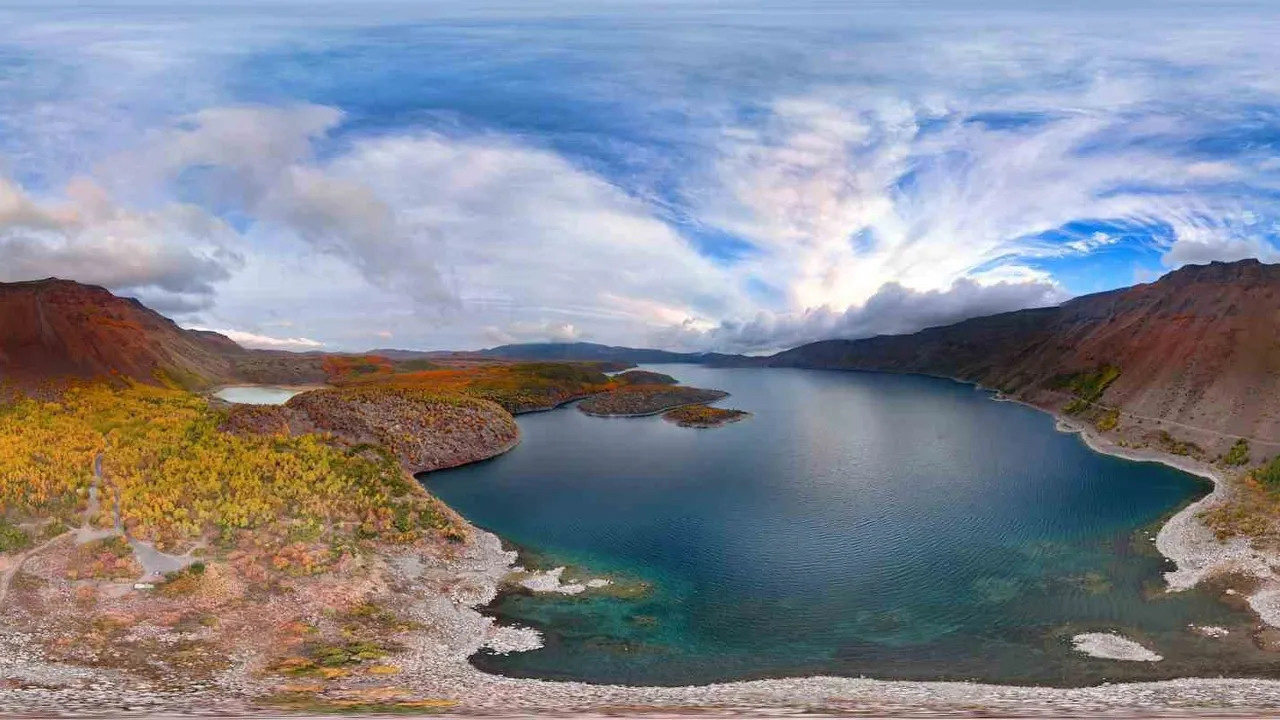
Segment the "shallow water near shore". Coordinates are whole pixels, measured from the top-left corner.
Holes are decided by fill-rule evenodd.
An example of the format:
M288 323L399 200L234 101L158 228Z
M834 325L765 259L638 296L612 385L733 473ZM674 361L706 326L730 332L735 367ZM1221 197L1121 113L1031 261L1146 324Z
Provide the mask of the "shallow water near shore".
M1257 649L1250 638L1256 619L1222 603L1209 590L1164 594L1160 573L1171 568L1150 543L1159 520L1210 489L1205 481L1157 464L1132 462L1094 453L1075 435L1056 432L1051 416L1017 404L992 402L988 393L945 380L874 373L656 366L690 385L727 390L732 396L717 404L754 413L743 422L712 430L683 429L657 418L591 418L571 408L520 417L523 444L493 461L424 476L430 489L475 523L522 547L522 561L542 567L569 565L565 579L612 576L615 585L576 596L506 592L488 609L503 622L540 628L547 646L531 652L475 656L478 667L505 675L640 685L681 685L765 677L835 675L928 680L969 679L1006 683L1063 685L1187 676L1270 676L1280 656ZM1071 649L1074 633L1120 631L1166 658L1158 663L1092 659ZM1225 638L1207 638L1190 631L1189 624L1228 627Z
M228 386L217 391L214 396L231 403L265 405L280 405L285 403L293 397L306 391L307 388L286 387L278 386Z

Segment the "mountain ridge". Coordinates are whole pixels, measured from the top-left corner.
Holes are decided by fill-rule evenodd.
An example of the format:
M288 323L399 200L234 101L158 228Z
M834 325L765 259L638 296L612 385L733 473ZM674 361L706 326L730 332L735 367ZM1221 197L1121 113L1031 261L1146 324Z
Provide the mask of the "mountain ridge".
M234 375L233 356L246 351L228 338L217 333L187 330L133 298L119 297L102 287L56 278L0 284L0 379L27 384L59 378L90 378L104 376L123 376L147 382L158 382L161 374L182 385L205 386Z
M469 363L492 361L605 361L631 363L693 362L714 365L792 367L914 373L948 377L996 389L1009 396L1058 413L1078 398L1072 382L1107 367L1115 375L1086 400L1139 417L1203 428L1207 433L1280 440L1280 361L1280 266L1248 260L1184 266L1153 282L1077 297L1057 306L1026 309L969 319L908 334L818 341L762 358L716 353L686 353L590 343L532 343L465 352L376 351L372 354L403 361L418 358L447 358ZM316 383L331 378L333 358L361 358L339 353L295 353L249 350L216 333L183 329L135 299L117 297L104 288L51 278L0 285L0 379L30 384L58 377L124 376L147 382L161 382L159 374L188 387L207 387L223 382Z
M1280 439L1280 404L1270 399L1280 395L1280 266L1246 261L1183 266L1153 282L1074 298L1055 307L1028 309L980 317L909 334L811 343L773 355L760 364L770 366L902 372L944 376L993 388L1031 404L1057 410L1073 399L1062 384L1110 365L1119 372L1094 399L1133 415L1201 427L1213 433Z

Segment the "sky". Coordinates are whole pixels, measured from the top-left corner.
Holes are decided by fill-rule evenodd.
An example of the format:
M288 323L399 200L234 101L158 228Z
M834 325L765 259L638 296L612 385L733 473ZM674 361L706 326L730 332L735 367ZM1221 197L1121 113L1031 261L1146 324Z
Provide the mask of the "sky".
M898 333L1143 282L1188 263L1280 257L1280 3L1044 2L760 0L440 2L0 2L0 282L62 276L134 296L185 326L219 330L248 346L297 350L474 349L512 342L585 341L686 350L765 353L824 338Z

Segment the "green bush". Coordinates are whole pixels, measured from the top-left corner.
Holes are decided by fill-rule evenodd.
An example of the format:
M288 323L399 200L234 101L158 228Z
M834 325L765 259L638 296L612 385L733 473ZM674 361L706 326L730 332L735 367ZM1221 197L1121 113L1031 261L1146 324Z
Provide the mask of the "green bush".
M1249 460L1249 444L1247 440L1243 439L1239 439L1223 458L1223 463L1232 466L1240 466L1248 464Z
M1078 373L1071 385L1074 392L1085 401L1093 402L1101 397L1109 385L1113 383L1120 375L1120 368L1107 364L1100 367L1095 371L1090 373Z
M1089 405L1085 402L1077 398L1072 400L1069 404L1064 407L1063 412L1069 415L1075 415L1085 411L1089 408Z
M1280 489L1280 456L1272 459L1269 463L1255 471L1255 479L1269 491L1274 492Z
M12 525L3 520L0 520L0 553L6 553L22 550L30 546L31 542L30 536L22 529Z
M1119 411L1113 408L1105 412L1096 420L1095 425L1098 430L1104 432L1108 432L1115 429L1119 423Z

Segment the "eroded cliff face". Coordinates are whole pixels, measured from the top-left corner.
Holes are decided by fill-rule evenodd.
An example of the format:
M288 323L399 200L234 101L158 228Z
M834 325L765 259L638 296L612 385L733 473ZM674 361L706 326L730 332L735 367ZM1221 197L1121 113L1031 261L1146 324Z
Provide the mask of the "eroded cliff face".
M392 453L406 471L416 473L454 467L496 456L508 450L518 442L519 430L511 414L492 401L458 396L434 395L410 389L384 388L355 388L312 391L296 396L283 406L232 406L223 429L233 432L271 434L324 433L350 448L366 445L384 448Z
M1045 407L1061 407L1073 398L1063 388L1063 377L1092 372L1107 364L1121 371L1100 399L1128 414L1184 424L1217 433L1280 441L1280 266L1248 261L1185 267L1149 284L1077 298L1057 307L1026 310L978 318L909 335L818 342L781 353L768 360L770 365L925 373L976 382Z

